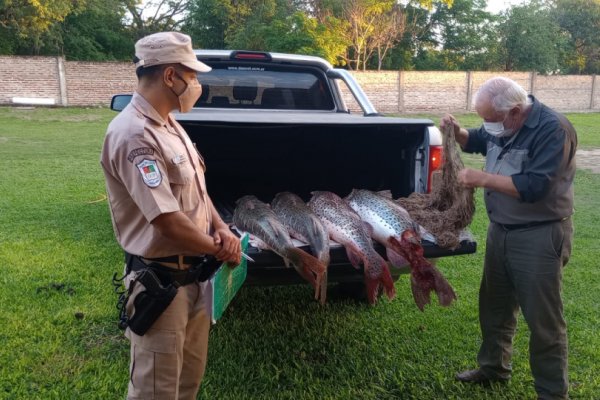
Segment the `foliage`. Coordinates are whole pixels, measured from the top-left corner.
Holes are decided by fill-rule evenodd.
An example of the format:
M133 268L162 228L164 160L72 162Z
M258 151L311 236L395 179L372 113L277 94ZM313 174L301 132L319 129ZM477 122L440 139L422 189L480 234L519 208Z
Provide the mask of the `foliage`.
M83 10L85 6L85 0L49 0L45 1L29 0L4 0L0 5L0 24L3 34L0 40L0 49L5 49L14 52L25 49L37 54L44 45L42 39L56 23L62 22L71 13Z
M187 10L188 0L148 0L144 1L136 0L121 0L123 5L128 10L128 26L136 40L153 33L163 31L172 31L177 29L182 22L182 18Z
M333 64L351 69L488 70L533 70L543 73L568 73L591 74L600 72L600 2L596 0L534 0L513 5L500 16L486 12L487 0L147 0L3 0L0 4L0 54L62 55L72 60L129 60L134 41L145 35L159 31L181 30L191 35L196 47L210 49L240 49L310 54L324 57Z
M526 70L531 70L543 73L555 72L560 69L560 56L565 44L564 36L555 20L552 16L550 8L545 4L539 1L533 1L524 5L513 7L504 14L504 20L501 24L499 30L502 42L501 51L505 71Z
M600 32L600 2L592 0L557 0L553 12L553 16L568 37L568 50L563 53L563 62L566 72L571 73L578 73L595 74L600 72L600 38L597 33Z
M444 4L437 4L435 10L431 15L432 32L437 32L432 41L432 46L421 50L418 60L418 68L436 70L440 69L449 70L493 70L499 68L497 33L497 17L485 11L486 0L455 0L451 6Z
M115 296L110 281L113 273L122 271L123 258L113 234L98 157L107 123L116 114L106 109L20 109L0 108L0 193L0 263L2 267L0 299L0 338L0 397L8 399L124 399L128 380L129 344L116 326ZM480 337L477 315L477 295L481 274L487 218L482 205L482 192L477 192L478 208L471 228L479 243L477 254L438 259L438 266L458 293L457 303L446 309L433 304L421 312L415 307L406 274L396 284L397 298L391 301L381 300L374 308L341 293L332 285L325 308L312 301L309 285L270 287L243 287L222 320L211 329L207 371L198 399L368 399L522 399L535 398L528 362L528 331L521 317L514 346L513 379L506 385L485 388L454 382L454 372L474 366ZM564 272L564 303L569 332L569 356L572 399L595 399L600 391L597 363L600 354L600 310L596 296L600 281L598 237L600 176L578 170L576 180L575 237L573 255ZM570 114L582 142L600 146L596 128L600 123L600 113ZM475 118L467 126L475 126L482 121ZM481 165L479 160L466 159L467 163ZM456 116L463 123L467 116Z

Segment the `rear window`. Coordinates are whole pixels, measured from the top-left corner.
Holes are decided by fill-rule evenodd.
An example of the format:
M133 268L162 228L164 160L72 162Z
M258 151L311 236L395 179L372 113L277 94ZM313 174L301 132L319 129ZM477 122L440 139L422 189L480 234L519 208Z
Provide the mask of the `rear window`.
M260 64L253 65L246 63L233 65L218 65L211 64L212 71L198 74L198 78L203 87L203 92L195 107L204 108L238 108L261 109L314 110L334 110L333 100L322 72L316 69L301 67L284 68L276 66Z

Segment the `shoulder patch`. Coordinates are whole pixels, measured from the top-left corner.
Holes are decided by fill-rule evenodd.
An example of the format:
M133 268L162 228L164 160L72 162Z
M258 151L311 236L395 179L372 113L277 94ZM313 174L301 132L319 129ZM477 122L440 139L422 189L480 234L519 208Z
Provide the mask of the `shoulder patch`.
M154 149L147 147L140 147L142 148L137 148L131 151L127 157L128 161L132 163L135 158L136 157L142 155L153 155L154 153Z
M148 186L152 188L158 187L162 181L162 177L156 161L152 160L145 159L136 165L142 176L144 183Z

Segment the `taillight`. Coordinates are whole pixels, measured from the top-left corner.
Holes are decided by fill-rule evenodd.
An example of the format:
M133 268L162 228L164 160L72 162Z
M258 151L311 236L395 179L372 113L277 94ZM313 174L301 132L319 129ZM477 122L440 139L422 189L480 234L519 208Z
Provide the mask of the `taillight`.
M433 172L437 170L441 167L443 158L443 146L429 146L429 168L428 177L427 192L429 193L431 190L432 180L432 176Z

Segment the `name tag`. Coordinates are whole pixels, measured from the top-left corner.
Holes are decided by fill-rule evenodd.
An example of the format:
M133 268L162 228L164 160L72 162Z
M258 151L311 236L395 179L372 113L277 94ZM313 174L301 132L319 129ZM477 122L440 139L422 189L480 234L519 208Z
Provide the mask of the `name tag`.
M179 154L172 158L172 160L173 164L177 165L183 163L187 161L187 157L183 154Z

